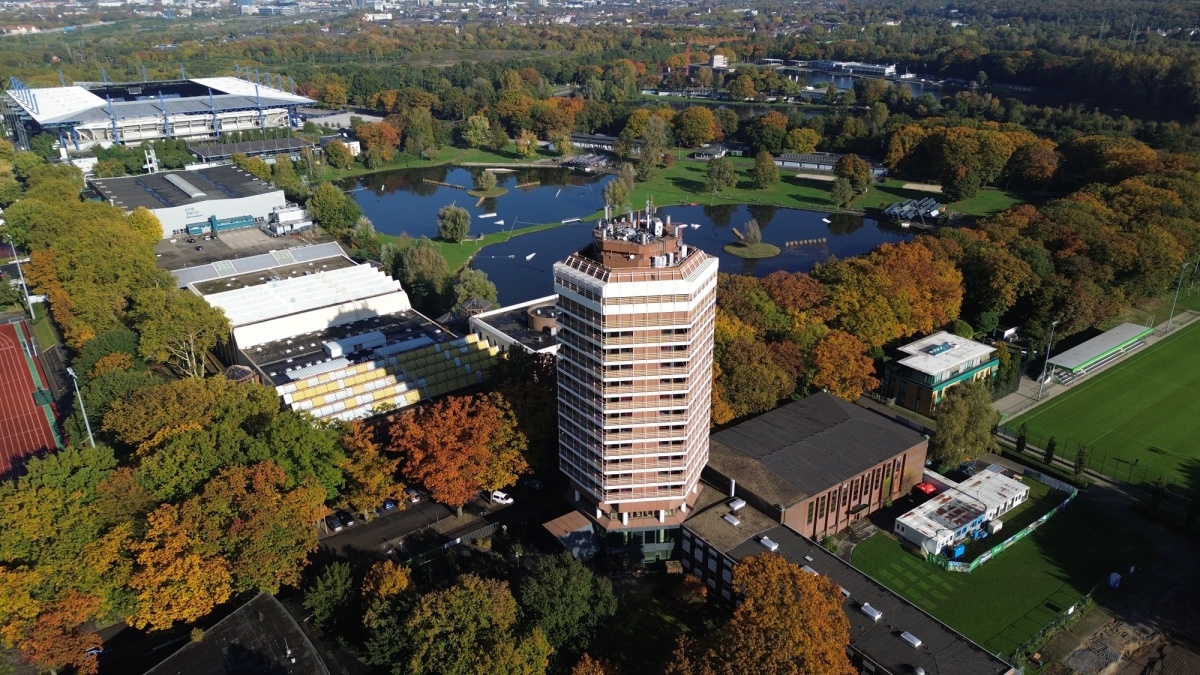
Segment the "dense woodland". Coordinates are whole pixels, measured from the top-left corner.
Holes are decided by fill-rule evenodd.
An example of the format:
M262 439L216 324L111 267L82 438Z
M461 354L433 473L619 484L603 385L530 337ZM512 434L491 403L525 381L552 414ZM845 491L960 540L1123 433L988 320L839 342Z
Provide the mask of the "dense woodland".
M44 294L77 373L97 446L90 448L80 411L65 421L70 447L29 463L21 477L0 484L0 641L37 667L95 671L93 626L120 619L151 631L193 622L228 600L300 584L317 623L379 667L396 673L617 672L606 660L617 604L608 583L566 556L516 568L508 554L422 578L394 562L306 569L317 542L316 522L334 506L366 516L413 480L444 504L461 507L481 490L505 487L530 470L554 470L555 389L553 361L514 355L496 367L487 391L383 417L377 425L324 425L280 407L272 388L210 377L205 355L229 334L226 319L156 268L152 248L161 227L151 214L78 199L83 179L76 169L49 163L54 139L40 138L30 153L0 143L1 230L32 256L25 273L33 290ZM101 62L113 79L149 69L168 76L179 59L218 74L235 62L283 71L329 106L350 104L381 113L383 122L355 125L368 164L405 156L433 160L447 145L524 152L535 139L561 142L573 130L618 134L625 166L609 203L624 204L633 186L665 170L671 148L719 140L743 142L758 156L817 149L873 156L904 178L940 183L949 194L967 196L987 186L1021 188L1037 202L845 260L828 260L808 274L778 272L762 279L724 275L718 281L713 422L727 424L819 389L851 400L877 386L881 359L907 338L945 328L967 335L1012 322L1038 345L1055 319L1059 337L1086 330L1169 290L1183 263L1200 253L1200 174L1194 125L1111 116L1079 106L1037 107L983 92L915 99L900 87L865 79L815 117L775 112L742 120L728 110L651 108L637 94L679 71L682 31L672 30L466 25L457 37L451 28L371 27L343 36L299 24L244 38L191 26L148 24L136 39L179 43L169 55L133 47L132 38L107 29L0 45L0 70L53 85L60 65L70 78L94 79ZM1115 96L1190 113L1200 101L1200 64L1189 37L1119 32L1122 6L1097 3L1078 10L958 3L965 31L918 2L905 9L882 3L853 15L808 16L812 29L801 33L763 31L720 48L741 63L770 56L895 60L954 77L1053 88L1068 95ZM787 613L749 600L730 613L704 605L704 588L683 581L672 602L707 619L703 635L678 644L670 673L727 673L767 651L780 659L766 673L799 663L822 672L847 672L838 593L775 557L740 565L733 581L748 600L784 586L799 589ZM429 240L382 245L351 199L331 184L306 179L320 167L312 156L299 163L238 159L239 164L303 201L358 258L381 260L427 312L490 293L486 277L450 268ZM745 67L713 85L752 99L794 86L765 70ZM96 153L107 176L139 171L140 152L113 148ZM444 69L395 64L396 58L456 49ZM1175 3L1133 3L1133 9L1167 6L1154 20L1196 21ZM512 50L512 59L457 62L471 50ZM838 172L852 190L865 188L862 167L850 161ZM963 443L933 443L942 463L962 461ZM808 640L803 628L818 620L833 627L828 643ZM155 147L168 166L185 161L178 142ZM852 20L870 25L862 32L836 26ZM353 162L335 147L326 162ZM1012 356L1001 349L1002 369L1013 369ZM711 171L714 190L728 180ZM898 28L880 22L905 16Z

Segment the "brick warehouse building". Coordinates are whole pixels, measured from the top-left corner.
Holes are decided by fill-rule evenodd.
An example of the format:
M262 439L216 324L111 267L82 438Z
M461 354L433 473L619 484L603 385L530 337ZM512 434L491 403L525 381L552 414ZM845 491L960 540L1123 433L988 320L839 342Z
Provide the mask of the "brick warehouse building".
M727 493L742 498L764 513L777 514L779 523L816 540L850 526L885 505L890 500L904 495L921 479L929 439L897 422L826 393L817 393L713 434L706 479Z
M559 539L602 538L610 552L624 549L651 559L672 554L678 529L699 494L698 482L708 457L712 357L718 259L683 243L683 228L649 216L628 221L607 221L593 231L593 243L553 267L559 312L558 361L560 466L572 485L571 499L578 511L546 525Z

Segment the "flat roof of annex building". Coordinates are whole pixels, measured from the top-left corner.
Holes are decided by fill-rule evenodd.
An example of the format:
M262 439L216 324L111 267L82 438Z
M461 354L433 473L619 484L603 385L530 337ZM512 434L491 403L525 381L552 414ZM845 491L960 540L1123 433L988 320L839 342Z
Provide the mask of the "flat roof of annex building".
M709 467L721 474L734 479L743 487L764 501L789 507L841 483L924 442L922 435L884 416L821 391L718 432L711 437Z
M557 337L533 328L528 321L528 311L533 308L556 308L558 295L551 295L510 306L503 307L472 316L469 321L472 325L483 324L515 341L528 349L536 352L550 348L557 344Z
M931 375L939 375L959 365L988 355L996 350L992 347L945 331L941 331L902 346L898 350L909 355L897 362L916 371Z
M114 178L97 178L90 181L91 185L105 200L126 211L131 211L139 207L154 209L176 207L213 200L233 199L272 193L281 190L233 165L223 165L209 168L187 171L173 171L142 175Z

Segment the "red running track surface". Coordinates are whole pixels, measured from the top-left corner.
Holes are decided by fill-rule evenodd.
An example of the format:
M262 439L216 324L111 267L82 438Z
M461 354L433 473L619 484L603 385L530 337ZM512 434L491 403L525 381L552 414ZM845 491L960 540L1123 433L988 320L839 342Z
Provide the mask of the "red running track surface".
M57 447L44 410L34 402L33 394L37 388L30 372L27 359L17 335L16 324L2 324L0 328L0 476L5 475L30 456Z

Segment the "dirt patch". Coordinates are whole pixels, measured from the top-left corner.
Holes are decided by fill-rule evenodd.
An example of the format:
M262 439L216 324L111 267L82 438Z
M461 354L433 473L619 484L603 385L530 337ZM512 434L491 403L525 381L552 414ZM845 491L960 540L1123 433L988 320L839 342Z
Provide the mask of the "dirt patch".
M902 185L902 189L936 193L941 193L942 189L940 185L919 183L906 183Z
M832 174L806 173L805 172L795 174L797 178L804 179L831 182L837 178Z
M1161 639L1161 634L1145 628L1132 626L1121 621L1113 620L1087 639L1062 661L1080 675L1114 675L1127 654L1131 654Z

